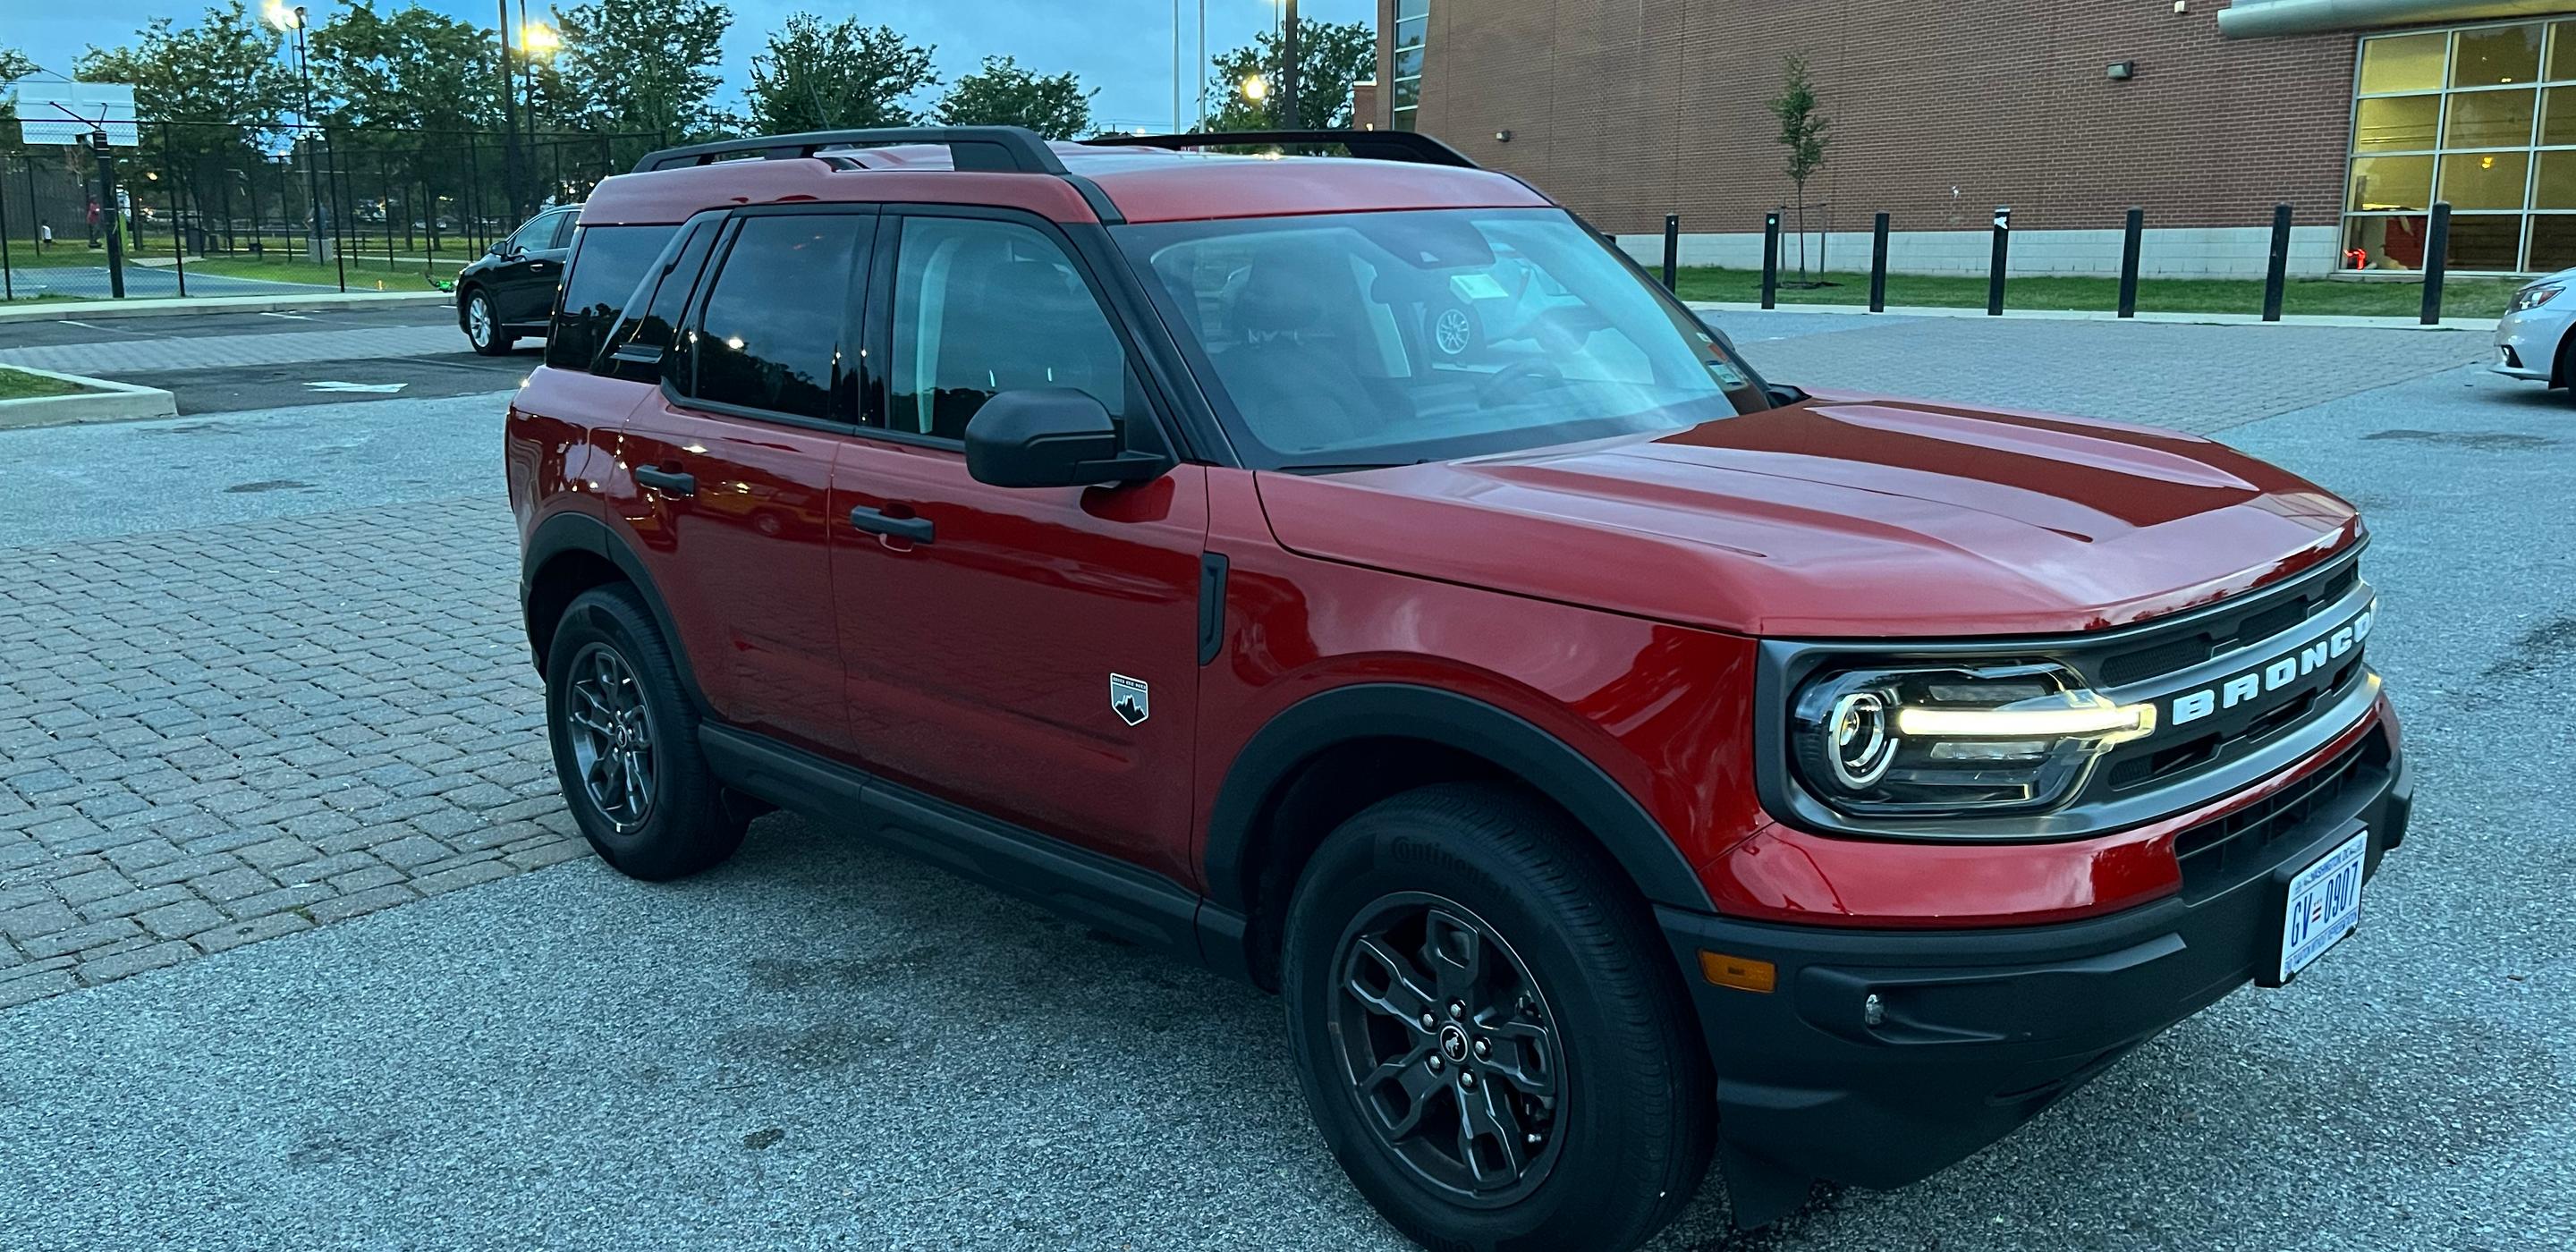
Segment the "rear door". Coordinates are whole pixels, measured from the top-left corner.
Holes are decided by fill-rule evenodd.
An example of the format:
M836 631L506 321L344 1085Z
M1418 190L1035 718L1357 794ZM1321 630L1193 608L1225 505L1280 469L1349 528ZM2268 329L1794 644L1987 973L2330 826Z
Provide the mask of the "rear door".
M807 205L743 210L716 225L696 293L679 312L678 338L659 366L661 385L627 419L620 458L632 485L621 507L656 586L666 602L699 686L719 720L832 755L847 750L830 562L830 475L856 424L857 329L875 216L871 206ZM614 346L600 367L630 370L641 353Z
M1205 470L1186 464L1153 482L1122 488L1007 489L975 482L967 473L960 436L977 408L1002 389L1050 387L1086 390L1124 421L1132 446L1168 448L1157 397L1142 384L1133 346L1097 296L1092 276L1054 226L1024 214L889 206L880 229L869 351L872 369L866 436L847 445L833 474L831 560L855 752L881 776L1188 881L1200 580L1207 521Z

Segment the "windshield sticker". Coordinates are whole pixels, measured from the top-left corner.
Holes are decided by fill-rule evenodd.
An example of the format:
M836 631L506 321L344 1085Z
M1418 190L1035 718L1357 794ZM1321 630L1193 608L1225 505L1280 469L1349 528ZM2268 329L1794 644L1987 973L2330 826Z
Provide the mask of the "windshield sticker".
M1747 380L1744 375L1725 360L1712 360L1707 364L1712 375L1724 389L1737 389L1747 385Z
M1456 274L1450 280L1452 288L1463 299L1472 300L1505 298L1507 293L1500 283L1488 274L1475 272Z

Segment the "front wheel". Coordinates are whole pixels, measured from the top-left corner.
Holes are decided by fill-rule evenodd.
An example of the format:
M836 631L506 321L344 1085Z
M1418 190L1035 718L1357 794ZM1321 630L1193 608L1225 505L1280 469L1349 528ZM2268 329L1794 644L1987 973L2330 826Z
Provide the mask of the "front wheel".
M476 353L489 356L505 355L514 348L515 340L499 320L488 292L477 287L469 293L460 309L460 324Z
M1465 784L1425 787L1381 802L1349 820L1323 844L1302 876L1288 915L1283 971L1292 1049L1309 1106L1330 1148L1354 1183L1397 1228L1427 1246L1493 1252L1633 1248L1668 1223L1695 1191L1712 1151L1713 1092L1703 1049L1651 916L1614 867L1554 808L1507 788Z

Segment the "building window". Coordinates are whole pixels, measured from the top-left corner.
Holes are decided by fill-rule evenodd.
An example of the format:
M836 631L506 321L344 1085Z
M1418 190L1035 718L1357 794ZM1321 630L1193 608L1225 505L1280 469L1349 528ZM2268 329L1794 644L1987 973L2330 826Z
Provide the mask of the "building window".
M1392 126L1399 130L1415 131L1427 30L1427 12L1429 0L1395 0L1396 17L1390 101Z
M2423 266L2430 205L2446 200L2453 208L2445 265L2464 271L2531 272L2576 267L2576 20L2485 25L2361 38L2343 230L2345 267L2364 270L2417 270Z

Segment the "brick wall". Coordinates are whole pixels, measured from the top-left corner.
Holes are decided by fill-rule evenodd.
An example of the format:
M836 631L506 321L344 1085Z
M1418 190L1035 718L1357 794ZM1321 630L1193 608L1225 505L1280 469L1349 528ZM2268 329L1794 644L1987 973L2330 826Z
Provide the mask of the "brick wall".
M1831 204L1836 229L1865 229L1870 212L1890 211L1898 231L1981 229L1997 204L2010 204L2021 229L2115 227L2126 206L2143 205L2155 227L2253 226L2267 223L2273 203L2290 202L2301 225L2335 224L2344 169L2356 37L2346 34L2221 42L2215 0L2194 0L2178 15L2171 0L1998 0L1976 5L1927 5L1901 0L1431 0L1420 125L1484 163L1522 175L1613 233L1657 230L1669 210L1691 231L1758 230L1762 213L1792 197L1767 100L1778 93L1785 54L1803 53L1832 128L1827 164L1808 187L1809 204ZM2135 78L2109 81L2105 66L2134 60ZM1392 0L1381 2L1380 31L1392 31Z

